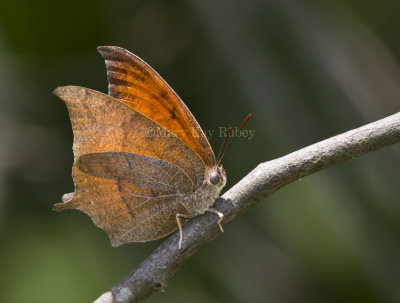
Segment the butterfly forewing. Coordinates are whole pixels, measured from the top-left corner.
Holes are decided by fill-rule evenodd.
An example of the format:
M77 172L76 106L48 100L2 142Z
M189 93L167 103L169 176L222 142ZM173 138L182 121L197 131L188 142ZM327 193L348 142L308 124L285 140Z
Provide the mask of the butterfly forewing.
M54 93L66 102L69 112L74 135L74 143L73 148L76 161L83 154L103 152L126 152L139 154L165 160L181 168L189 177L192 181L195 189L203 182L205 170L203 162L196 153L176 137L164 133L156 123L117 100L100 92L80 87L68 86L58 88Z
M125 103L163 127L183 141L195 151L203 161L207 168L215 166L216 164L215 156L208 141L196 120L182 101L178 96L168 85L151 67L138 57L128 51L118 47L110 46L102 46L97 49L105 59L109 84L109 94Z

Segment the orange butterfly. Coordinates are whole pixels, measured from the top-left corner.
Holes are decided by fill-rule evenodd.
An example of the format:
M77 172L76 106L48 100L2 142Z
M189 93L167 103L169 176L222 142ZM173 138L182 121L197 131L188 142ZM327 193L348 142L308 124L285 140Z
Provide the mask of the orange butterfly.
M180 233L179 248L182 243L182 225L192 218L207 211L213 212L220 216L218 223L222 232L221 223L223 216L220 212L210 208L226 183L226 174L222 165L218 165L215 156L207 139L196 120L180 98L154 70L138 57L119 47L105 46L97 49L105 59L109 85L109 95L85 88L73 86L58 87L54 93L65 101L68 108L74 135L73 147L75 158L72 173L76 192L62 196L64 202L53 205L55 210L78 209L88 214L96 225L106 230L114 247L129 242L150 241L167 235L179 229Z

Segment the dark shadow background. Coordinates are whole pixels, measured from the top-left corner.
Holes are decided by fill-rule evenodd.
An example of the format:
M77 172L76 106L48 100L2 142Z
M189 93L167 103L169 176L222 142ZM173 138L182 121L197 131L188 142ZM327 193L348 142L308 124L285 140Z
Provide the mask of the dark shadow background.
M247 128L257 130L253 139L239 138L223 162L229 176L228 189L261 162L276 158L318 141L395 113L400 109L400 68L399 1L332 0L318 1L294 0L266 1L257 0L119 1L53 1L1 0L0 5L0 88L1 92L0 131L0 302L91 302L141 262L160 242L134 243L112 248L105 232L95 227L87 216L77 211L54 213L51 205L60 201L63 193L74 191L70 170L73 160L71 127L65 105L51 93L59 85L79 85L107 92L106 74L103 60L96 50L97 45L118 45L135 53L157 70L183 99L204 129L217 129L221 126L238 125L250 111L254 115ZM154 295L147 302L259 302L280 303L303 302L398 302L400 295L400 147L393 146L320 172L288 186L263 201L228 227L224 233L188 261L170 282L166 292ZM210 140L215 150L222 139L215 136Z

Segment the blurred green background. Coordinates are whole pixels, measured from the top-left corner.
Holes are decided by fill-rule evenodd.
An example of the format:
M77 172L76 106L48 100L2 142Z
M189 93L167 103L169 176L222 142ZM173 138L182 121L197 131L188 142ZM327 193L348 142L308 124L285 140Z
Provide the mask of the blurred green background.
M105 63L96 50L98 45L118 45L135 53L157 70L182 98L205 129L216 129L221 126L238 125L249 112L255 114L246 127L257 130L253 139L239 138L223 161L228 175L227 190L261 162L276 158L318 141L395 113L400 109L400 68L399 1L332 0L318 1L294 0L273 0L101 1L0 0L0 246L0 302L91 302L134 268L161 242L135 243L112 249L105 232L95 227L87 216L77 211L53 212L52 205L60 201L63 193L74 191L70 170L73 161L71 128L65 104L51 93L59 85L79 85L107 92ZM297 181L264 200L227 228L225 232L189 260L171 280L165 293L154 294L147 302L400 302L400 146L392 146ZM215 150L222 138L210 138Z

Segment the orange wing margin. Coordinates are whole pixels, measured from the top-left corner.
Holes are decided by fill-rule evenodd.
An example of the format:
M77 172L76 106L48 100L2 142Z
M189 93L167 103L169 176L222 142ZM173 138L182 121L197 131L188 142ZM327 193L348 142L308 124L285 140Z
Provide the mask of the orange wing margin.
M187 107L179 97L159 75L146 63L138 57L128 51L118 47L112 46L99 46L98 50L105 60L109 85L109 95L119 100L163 127L187 144L191 149L197 153L207 167L212 167L216 165L216 161L215 156L209 143L198 123Z

